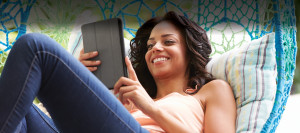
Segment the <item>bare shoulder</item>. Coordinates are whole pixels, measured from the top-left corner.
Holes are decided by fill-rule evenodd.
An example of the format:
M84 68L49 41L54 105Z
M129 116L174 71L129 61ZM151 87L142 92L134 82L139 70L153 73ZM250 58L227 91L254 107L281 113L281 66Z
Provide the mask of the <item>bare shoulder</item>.
M235 132L236 110L236 105L234 95L232 90L230 86L226 81L220 80L213 80L202 87L196 95L197 95L203 105L204 108L203 108L205 116L205 128L204 126L205 131L203 132Z
M227 99L235 100L234 99L234 97L232 89L229 84L225 81L223 80L218 79L211 81L203 86L199 91L199 92L194 95L194 97L200 101L201 101L202 105L204 105L205 106L208 101L218 100L219 99L221 101Z
M214 80L213 80L204 85L196 95L200 95L205 94L205 95L218 93L223 93L225 90L225 92L229 91L227 92L232 92L232 90L230 86L226 81L218 79Z
M233 97L233 93L232 89L229 84L226 81L222 80L217 79L219 80L214 80L206 84L206 86L203 86L203 89L208 89L206 90L210 92L209 98L214 98L214 99L218 98L222 98L223 99L227 97L229 97L229 98Z
M211 88L215 89L222 88L227 89L231 89L230 85L225 81L224 80L216 79L217 80L213 80L204 85L201 89L206 89L208 88L213 89Z

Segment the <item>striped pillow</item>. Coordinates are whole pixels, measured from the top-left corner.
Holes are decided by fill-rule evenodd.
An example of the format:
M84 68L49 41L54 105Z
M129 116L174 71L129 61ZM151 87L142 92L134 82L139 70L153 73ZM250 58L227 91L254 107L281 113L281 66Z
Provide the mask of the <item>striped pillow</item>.
M277 72L276 68L275 51L275 33L270 33L258 39L252 41L248 44L246 44L239 48L234 49L223 54L217 57L213 57L211 61L207 64L207 70L214 76L219 79L223 79L229 83L233 90L236 101L237 111L236 132L260 132L269 116L274 103L275 96L276 92L276 80Z

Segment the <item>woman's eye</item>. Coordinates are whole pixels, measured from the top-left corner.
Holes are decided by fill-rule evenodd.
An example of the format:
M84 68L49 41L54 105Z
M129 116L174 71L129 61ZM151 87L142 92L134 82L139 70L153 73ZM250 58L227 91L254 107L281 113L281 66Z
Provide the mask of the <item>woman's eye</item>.
M165 44L171 44L176 43L172 40L169 40L165 41Z
M151 50L154 45L155 44L148 44L147 47L148 50Z

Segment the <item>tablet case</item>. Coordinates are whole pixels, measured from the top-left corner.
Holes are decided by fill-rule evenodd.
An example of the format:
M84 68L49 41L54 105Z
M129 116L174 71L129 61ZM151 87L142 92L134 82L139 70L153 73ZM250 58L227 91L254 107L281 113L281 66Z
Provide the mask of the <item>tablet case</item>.
M100 55L90 60L100 60L101 64L96 71L92 72L100 79L100 81L110 89L113 89L114 85L122 75L123 76L127 77L127 69L125 63L125 56L124 43L122 23L121 19L117 18L112 19L104 20L91 23L82 25L81 30L82 30L83 44L85 53L93 51L98 51Z

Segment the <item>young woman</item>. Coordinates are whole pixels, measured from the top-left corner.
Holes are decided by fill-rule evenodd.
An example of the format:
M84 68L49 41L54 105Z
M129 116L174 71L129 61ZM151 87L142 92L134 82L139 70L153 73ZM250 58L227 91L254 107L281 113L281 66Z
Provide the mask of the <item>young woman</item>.
M35 96L39 98L51 115L57 129L53 125L50 119L45 120L49 127L43 126L43 132L58 130L62 132L178 132L235 132L235 126L236 110L234 97L231 88L226 82L214 79L205 69L211 49L208 39L204 30L192 21L173 12L169 12L163 17L151 18L140 27L131 43L131 51L132 65L128 58L125 59L129 74L128 78L122 77L116 82L114 89L115 94L120 94L118 99L113 95L107 89L89 70L94 70L99 63L85 60L93 57L93 53L81 54L79 59L82 63L78 62L54 41L48 37L38 34L30 34L24 35L18 39L11 51L0 79L0 132L12 132L17 130L18 125L27 115L43 113L32 111L31 104Z

